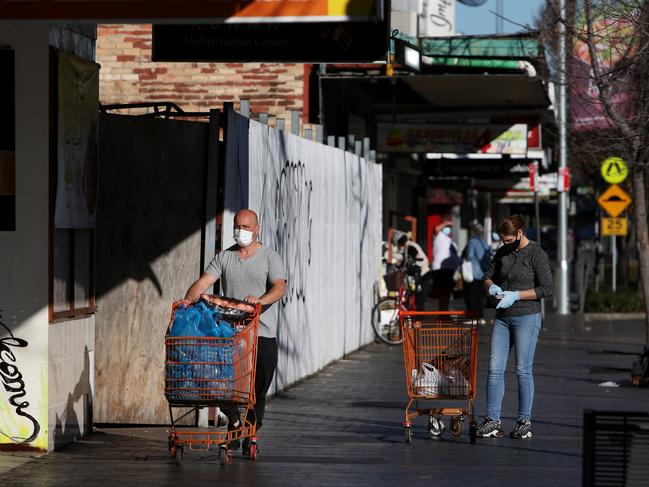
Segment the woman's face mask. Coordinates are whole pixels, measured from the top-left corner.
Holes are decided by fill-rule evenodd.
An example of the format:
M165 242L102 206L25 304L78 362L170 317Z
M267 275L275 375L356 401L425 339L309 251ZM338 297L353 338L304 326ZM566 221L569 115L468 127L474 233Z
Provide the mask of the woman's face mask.
M253 242L254 238L254 233L250 231L243 229L234 229L234 239L239 246L243 247L247 247Z
M492 232L492 239L494 242L498 242L500 241L500 237L496 232Z
M450 236L452 232L452 231L451 227L447 226L442 229L442 231L445 235Z
M508 252L512 252L517 250L519 248L521 240L521 235L518 233L521 231L517 232L514 238L508 237L504 237L508 240L507 241L503 240L503 246Z

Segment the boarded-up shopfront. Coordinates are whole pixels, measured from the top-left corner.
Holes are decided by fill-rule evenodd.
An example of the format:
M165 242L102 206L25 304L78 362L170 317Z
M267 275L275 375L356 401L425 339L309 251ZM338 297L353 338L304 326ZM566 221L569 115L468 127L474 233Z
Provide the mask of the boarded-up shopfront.
M168 407L163 395L164 339L172 302L181 298L214 253L205 253L206 200L209 188L220 187L225 190L222 239L224 248L232 244L233 215L239 208L250 207L260 215L261 241L280 252L289 278L287 293L278 308L280 354L274 390L280 390L374 339L370 322L374 285L380 275L381 251L381 167L352 154L279 131L229 112L225 140L225 171L212 171L209 124L106 115L100 119L100 185L97 220L97 275L98 297L94 410L95 423L167 423Z

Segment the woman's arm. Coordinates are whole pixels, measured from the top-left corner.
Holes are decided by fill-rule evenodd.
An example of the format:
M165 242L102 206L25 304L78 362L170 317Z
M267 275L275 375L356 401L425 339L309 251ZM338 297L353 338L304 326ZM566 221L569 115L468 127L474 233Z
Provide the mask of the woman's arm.
M535 254L532 260L532 263L536 280L538 284L535 288L519 291L519 300L534 300L552 297L553 291L553 281L550 266L549 259L546 253L542 250Z
M488 291L489 289L494 283L491 279L487 278L486 277L483 281L483 285L485 289L486 290Z
M535 289L528 289L530 290L525 290L519 291L519 300L535 300L537 299L537 295Z

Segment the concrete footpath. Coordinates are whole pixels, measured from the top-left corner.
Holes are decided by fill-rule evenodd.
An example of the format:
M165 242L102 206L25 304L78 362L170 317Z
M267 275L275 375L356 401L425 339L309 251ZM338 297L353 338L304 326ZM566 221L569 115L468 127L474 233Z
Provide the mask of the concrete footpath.
M2 473L2 486L83 486L106 485L171 486L231 485L252 486L424 486L506 485L517 486L581 486L582 418L584 408L649 411L649 390L630 387L629 370L644 336L642 321L591 322L574 330L572 321L549 318L538 346L535 366L536 396L533 420L535 438L531 440L488 439L471 446L467 432L455 439L447 430L440 438L429 438L424 417L415 424L415 443L404 444L402 425L405 391L401 349L374 344L339 361L269 402L264 428L260 434L260 457L254 463L236 454L231 465L220 467L217 452L192 452L178 467L167 453L166 428L105 428L77 443L38 458L1 455L0 466L27 461ZM478 413L483 415L490 326L480 328ZM517 388L513 364L510 360L503 414L504 428L509 432L516 418ZM614 380L620 387L604 387L599 384Z

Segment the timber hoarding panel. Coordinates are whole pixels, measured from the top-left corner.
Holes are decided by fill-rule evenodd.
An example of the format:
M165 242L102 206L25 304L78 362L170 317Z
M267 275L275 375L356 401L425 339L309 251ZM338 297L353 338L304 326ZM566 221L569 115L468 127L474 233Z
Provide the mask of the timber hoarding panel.
M207 145L207 124L203 123L109 115L100 119L100 182L96 237L96 265L98 304L96 319L96 389L94 399L94 421L101 423L165 423L169 420L167 403L163 394L164 364L164 336L169 321L172 302L183 297L190 284L200 275L201 231L203 224L204 192Z

